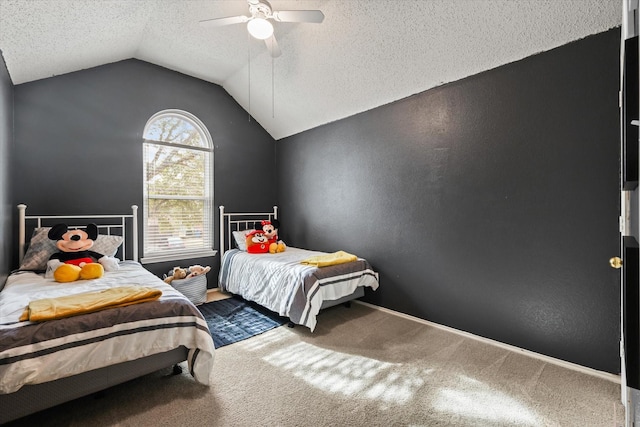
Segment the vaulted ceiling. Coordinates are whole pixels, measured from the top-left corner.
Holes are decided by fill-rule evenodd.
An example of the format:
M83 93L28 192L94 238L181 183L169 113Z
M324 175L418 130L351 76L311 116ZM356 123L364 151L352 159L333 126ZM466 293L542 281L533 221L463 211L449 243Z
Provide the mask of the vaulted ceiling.
M275 22L275 33L282 55L276 58L270 56L263 42L248 37L245 23L213 28L198 24L200 20L248 14L247 0L0 0L0 49L13 83L19 84L131 58L136 58L220 85L277 140L510 62L619 26L622 18L622 0L270 0L273 10L321 10L326 16L321 24Z

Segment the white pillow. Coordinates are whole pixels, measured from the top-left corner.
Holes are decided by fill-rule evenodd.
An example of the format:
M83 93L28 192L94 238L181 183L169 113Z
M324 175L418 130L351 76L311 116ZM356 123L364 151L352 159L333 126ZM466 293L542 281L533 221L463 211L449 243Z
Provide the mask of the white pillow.
M19 270L30 270L37 271L46 269L46 265L51 255L59 251L54 241L48 238L48 234L50 227L35 228L26 253L20 266ZM122 236L110 235L99 235L90 250L107 256L114 257L123 240Z
M246 245L246 235L256 230L252 229L248 229L250 230L234 231L232 232L236 245L237 248L242 251L246 251L247 250Z

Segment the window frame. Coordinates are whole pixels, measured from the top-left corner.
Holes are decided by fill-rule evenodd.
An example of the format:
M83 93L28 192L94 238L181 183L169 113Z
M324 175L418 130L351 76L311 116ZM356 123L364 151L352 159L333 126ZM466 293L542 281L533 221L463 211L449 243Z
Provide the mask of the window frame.
M213 181L214 171L214 149L213 140L205 124L194 115L186 111L177 109L168 109L157 112L148 119L143 131L143 142L142 146L143 154L143 243L141 263L144 264L178 260L199 258L216 256L217 251L213 249L215 240L214 231L214 185ZM169 251L153 252L147 253L147 243L149 219L149 198L147 183L147 168L145 154L147 144L158 146L173 147L207 153L205 159L205 167L208 171L208 180L205 180L204 213L204 220L208 222L210 240L207 244L208 248L196 249L181 249ZM206 147L200 147L151 139L147 138L151 126L157 121L167 117L180 119L189 123L198 131Z

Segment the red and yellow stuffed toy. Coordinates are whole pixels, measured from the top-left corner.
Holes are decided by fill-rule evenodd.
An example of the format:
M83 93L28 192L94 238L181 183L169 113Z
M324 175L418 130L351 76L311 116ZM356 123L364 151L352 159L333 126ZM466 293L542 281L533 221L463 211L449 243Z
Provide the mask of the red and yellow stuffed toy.
M267 253L269 252L269 242L267 238L262 230L255 230L247 234L246 238L246 242L247 252L252 254Z
M279 221L276 219L273 220L265 220L258 222L256 222L255 227L258 230L262 230L263 234L267 238L269 245L268 252L273 254L274 253L285 252L286 246L283 241L278 239L278 235Z
M49 239L56 241L56 247L61 251L52 254L47 264L46 277L52 277L58 282L71 282L81 279L85 280L98 278L103 276L105 270L109 271L119 269L118 260L90 250L98 236L98 229L96 224L90 224L84 229L75 229L69 230L67 224L55 224L49 231L48 235Z

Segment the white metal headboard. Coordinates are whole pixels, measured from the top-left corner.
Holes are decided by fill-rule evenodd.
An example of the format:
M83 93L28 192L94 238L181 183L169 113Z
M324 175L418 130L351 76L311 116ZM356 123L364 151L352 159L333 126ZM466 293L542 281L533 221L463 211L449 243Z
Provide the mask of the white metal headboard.
M35 221L35 227L40 227L52 225L56 222L64 222L71 228L82 228L86 226L86 222L95 222L102 234L116 234L123 237L122 252L122 258L138 261L138 232L137 205L131 205L132 214L112 215L65 215L61 216L45 215L25 215L27 206L24 203L17 206L19 213L19 263L21 264L25 253L27 221ZM131 257L127 258L127 219L130 223L132 236L130 245L131 253ZM84 223L81 225L75 225L68 223L71 220Z
M220 252L221 260L225 251L233 247L232 232L244 230L253 228L256 221L265 219L272 220L278 218L278 206L273 206L273 212L238 213L225 213L224 206L219 206L220 216Z

